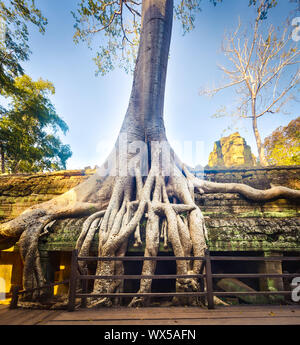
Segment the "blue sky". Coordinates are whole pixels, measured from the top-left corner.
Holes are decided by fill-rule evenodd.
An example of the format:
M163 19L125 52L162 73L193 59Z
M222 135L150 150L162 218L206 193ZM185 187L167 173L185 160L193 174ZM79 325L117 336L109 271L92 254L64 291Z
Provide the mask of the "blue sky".
M132 76L118 69L105 76L95 76L96 67L92 59L95 53L89 50L85 44L75 45L72 39L74 32L74 20L70 12L76 9L77 0L37 0L37 5L48 19L47 31L43 36L34 29L31 30L30 43L32 54L29 61L24 64L25 72L35 79L41 77L54 83L57 93L51 98L59 115L66 121L70 131L62 138L64 143L70 144L73 154L67 164L67 169L77 169L100 164L109 152L117 137L128 103L132 80ZM224 0L222 4L215 7L207 1L203 0L202 11L198 14L195 30L183 36L179 21L174 23L167 78L165 106L165 123L169 140L179 143L178 150L183 142L188 142L183 153L178 152L181 158L190 164L207 164L209 154L213 148L213 143L223 135L223 130L232 123L229 117L218 119L210 117L221 106L231 104L236 97L233 89L224 91L213 98L209 98L198 95L201 87L212 85L220 80L222 75L216 64L225 62L220 49L225 29L234 29L240 15L242 22L248 22L253 16L253 8L248 8L248 0ZM287 124L299 115L299 103L291 103L287 108L289 115L284 114L268 115L260 120L258 124L263 138L279 126ZM279 26L292 9L288 0L281 0L276 8L272 10L268 19ZM258 155L249 120L243 122L238 130L252 148L253 154ZM191 145L194 151L196 142L200 142L201 151L199 157L191 156ZM237 130L234 126L226 135ZM100 35L94 40L102 40Z

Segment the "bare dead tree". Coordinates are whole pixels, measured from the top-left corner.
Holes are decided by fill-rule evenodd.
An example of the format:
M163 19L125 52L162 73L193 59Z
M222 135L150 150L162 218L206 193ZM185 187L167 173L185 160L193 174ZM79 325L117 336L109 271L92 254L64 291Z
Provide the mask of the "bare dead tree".
M241 30L241 24L240 19L237 29L232 33L226 35L222 46L222 50L228 60L230 66L219 66L225 77L229 82L216 88L204 90L200 93L212 96L222 90L233 87L239 96L237 108L233 111L235 115L243 119L251 119L259 156L260 163L264 166L268 164L265 157L264 146L259 132L257 123L258 119L265 115L279 113L287 102L295 98L293 92L299 83L299 51L297 43L292 40L291 26L286 25L281 29L276 29L272 24L267 27L265 21L261 19L265 1L261 0L258 9L254 25L250 33L246 33Z

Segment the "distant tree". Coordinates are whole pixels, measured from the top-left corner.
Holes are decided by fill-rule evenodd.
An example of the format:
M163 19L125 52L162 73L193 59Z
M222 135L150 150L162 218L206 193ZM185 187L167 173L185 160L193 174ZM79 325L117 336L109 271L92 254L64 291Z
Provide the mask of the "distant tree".
M43 17L41 12L35 5L35 0L14 0L12 1L0 1L0 17L1 31L0 54L0 95L3 91L8 92L12 92L14 89L14 78L23 74L24 72L21 63L29 59L30 51L28 43L29 37L28 24L32 24L36 26L42 34L44 33L47 22L46 18ZM3 106L0 105L0 110L3 110Z
M265 148L265 152L267 160L270 165L300 165L300 116L296 119L291 121L287 126L278 128L269 136L265 140L264 144Z
M54 134L60 128L64 133L67 129L67 125L57 115L53 106L46 95L49 91L54 93L54 88L52 84L41 80L34 82L25 74L21 64L29 59L30 54L28 25L35 25L41 33L44 33L47 21L35 4L35 0L13 0L11 1L0 1L0 28L1 32L0 51L0 95L9 98L11 102L9 110L0 103L0 148L1 172L22 172L60 169L65 167L65 163L71 154L69 146L61 144L60 138Z
M220 66L226 78L229 79L229 83L221 86L212 90L204 90L203 94L213 95L218 92L226 88L235 87L235 90L239 97L237 107L232 114L244 119L251 119L261 165L269 165L265 155L264 146L259 132L257 123L258 119L267 114L274 114L282 111L282 107L289 101L294 98L293 91L299 83L299 57L300 53L297 43L292 40L292 32L288 32L294 28L290 25L281 25L281 28L276 29L273 25L266 26L264 19L266 14L266 1L260 0L254 26L251 33L247 33L241 32L241 22L233 34L226 36L222 49L229 61L230 67ZM224 107L218 112L218 116L223 116L230 115Z
M53 84L48 81L40 79L35 82L28 75L24 75L15 79L14 88L17 92L8 92L2 93L11 100L9 108L0 118L0 137L1 167L2 173L7 172L27 172L49 170L57 170L66 168L66 161L71 155L71 151L69 145L63 145L56 133L59 129L64 133L68 130L68 126L57 114L51 102L48 97L49 93L54 94L55 90Z

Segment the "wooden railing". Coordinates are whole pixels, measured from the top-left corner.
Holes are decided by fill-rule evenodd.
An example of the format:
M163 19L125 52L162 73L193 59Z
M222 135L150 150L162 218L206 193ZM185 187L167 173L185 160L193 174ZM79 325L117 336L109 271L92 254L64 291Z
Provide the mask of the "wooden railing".
M12 297L10 303L10 309L16 309L18 306L18 302L20 294L21 295L32 293L32 292L37 291L46 290L57 285L69 284L69 280L64 280L64 281L46 284L40 287L28 289L23 289L23 290L17 285L12 288Z
M290 278L300 276L300 273L285 273L281 274L261 273L224 273L220 274L212 272L212 261L300 261L300 257L286 257L282 256L278 257L229 256L210 256L209 250L205 252L205 256L201 257L186 257L164 256L148 257L136 256L114 257L79 257L76 249L72 253L70 282L69 287L68 311L75 311L75 302L76 298L81 298L81 306L85 308L87 298L110 297L162 297L175 296L180 297L205 296L207 300L208 309L214 309L214 296L228 296L251 295L290 295L292 291L261 291L227 292L214 291L213 286L213 279L220 278ZM78 261L146 261L144 260L159 261L195 260L203 262L199 274L183 275L172 274L166 275L111 275L107 276L99 275L89 275L85 269L84 275L80 273ZM205 279L206 285L205 291L194 292L136 293L88 293L87 288L87 284L88 280L105 279L117 279L121 280L130 279L177 279L179 278L186 278ZM81 292L77 292L77 286L78 281L82 282ZM205 275L203 272L205 267Z

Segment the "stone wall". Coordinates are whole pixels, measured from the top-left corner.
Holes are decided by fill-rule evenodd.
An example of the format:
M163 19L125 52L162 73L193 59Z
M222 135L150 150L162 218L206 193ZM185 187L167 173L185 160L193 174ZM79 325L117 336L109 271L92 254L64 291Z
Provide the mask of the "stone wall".
M0 175L0 222L4 222L16 217L30 206L50 200L56 196L64 193L84 180L94 171L86 170L72 170L68 171L61 171L50 173L28 174L4 175Z
M211 181L216 182L231 183L229 182L243 183L258 189L267 189L274 185L274 186L279 185L288 187L294 189L300 189L300 166L275 166L274 167L260 168L262 167L240 168L217 169L209 168L204 171L204 179Z
M299 210L299 201L282 199L274 200L266 202L253 202L237 194L227 194L215 193L217 194L199 195L196 196L197 202L205 216L209 235L209 246L211 250L218 251L277 251L281 252L300 251L300 233ZM279 167L240 169L222 169L217 170L209 169L204 172L204 178L210 181L228 183L234 182L246 184L258 189L266 189L276 185L280 185L295 189L300 189L300 166L292 167Z
M279 253L300 253L300 237L299 202L281 199L264 203L252 202L236 194L226 194L216 193L205 195L196 194L196 201L204 214L208 235L208 246L211 251L227 252L254 252L258 254ZM0 222L5 222L17 216L28 207L48 200L67 191L89 177L95 171L89 170L77 170L33 175L0 175ZM50 230L49 234L40 238L39 245L42 268L48 281L61 281L68 278L70 273L70 265L71 251L74 247L85 218L75 218L56 221ZM300 167L280 167L264 169L257 168L241 169L205 170L204 179L217 182L235 182L244 183L257 188L265 189L273 185L283 185L293 188L300 189ZM17 244L8 250L0 250L0 277L5 280L5 291L7 299L0 303L9 303L11 287L22 284L22 272L23 268ZM61 285L54 289L55 294L67 294L67 286ZM92 247L92 253L97 254L98 237L96 234ZM130 238L129 245L129 251L141 252L144 248L134 248ZM164 249L161 243L160 251L172 251L171 247ZM146 236L143 231L142 239ZM140 228L144 229L144 223Z
M208 243L211 250L222 251L300 251L299 201L280 199L267 202L253 202L246 199L237 194L226 194L216 193L205 195L196 195L196 200L204 214L208 232ZM8 175L0 176L0 216L2 222L12 219L30 206L50 199L65 192L81 182L94 172L90 170L84 171L63 171L54 173L30 175ZM204 172L204 179L216 182L233 182L244 183L253 187L261 189L269 188L273 185L281 185L300 190L300 166L295 167L281 167L238 169L221 169L217 170L209 169ZM80 232L84 218L58 220L53 226L49 235L42 237L40 241L40 249L54 251L69 251L73 249ZM92 246L96 251L97 245L97 235ZM130 250L142 251L142 248L134 248L131 245Z

